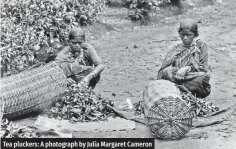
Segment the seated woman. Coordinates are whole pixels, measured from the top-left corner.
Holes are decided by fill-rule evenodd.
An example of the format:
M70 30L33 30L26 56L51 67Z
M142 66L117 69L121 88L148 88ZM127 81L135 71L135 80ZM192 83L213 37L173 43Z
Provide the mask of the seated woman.
M182 43L177 45L171 50L167 53L160 69L158 72L157 79L163 79L171 81L179 85L183 85L194 95L199 98L205 98L210 94L211 88L210 83L209 85L210 76L208 72L208 51L206 43L199 39L195 39L198 37L198 26L196 21L190 19L186 19L180 23L179 29L179 33Z
M85 35L84 31L80 28L73 28L69 33L69 46L63 47L60 52L56 55L55 61L62 69L65 75L68 79L69 84L70 83L74 82L79 83L79 81L83 85L87 86L93 89L97 83L99 81L101 72L105 69L105 66L101 59L92 45L91 45L85 41Z

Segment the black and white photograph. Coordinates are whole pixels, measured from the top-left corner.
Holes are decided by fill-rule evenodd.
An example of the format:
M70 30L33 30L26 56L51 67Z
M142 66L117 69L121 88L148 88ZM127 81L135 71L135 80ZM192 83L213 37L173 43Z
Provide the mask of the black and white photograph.
M0 100L0 140L2 149L35 148L41 149L66 148L89 148L104 149L108 148L129 149L236 149L236 4L236 0L0 0L0 51L1 55Z

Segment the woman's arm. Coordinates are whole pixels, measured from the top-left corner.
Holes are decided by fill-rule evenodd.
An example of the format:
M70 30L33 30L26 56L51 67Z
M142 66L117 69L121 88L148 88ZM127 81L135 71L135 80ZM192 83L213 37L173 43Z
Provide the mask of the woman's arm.
M202 41L199 41L197 44L197 45L199 48L201 52L200 54L199 61L200 62L199 67L200 71L208 72L209 67L208 64L208 48L206 43Z
M98 74L99 76L104 69L105 69L105 65L102 60L99 56L96 51L92 46L88 44L87 50L89 50L88 53L88 55L92 62L95 67L92 73L91 73L87 76L91 79L97 76Z
M172 48L172 49L168 51L162 63L161 67L158 72L157 79L161 79L163 75L163 69L164 69L171 66L175 58L176 52L177 47L178 45Z

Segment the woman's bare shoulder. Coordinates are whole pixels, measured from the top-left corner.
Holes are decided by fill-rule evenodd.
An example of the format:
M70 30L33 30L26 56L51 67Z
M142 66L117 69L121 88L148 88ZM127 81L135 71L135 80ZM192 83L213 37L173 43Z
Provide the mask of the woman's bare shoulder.
M206 42L203 40L199 38L199 39L196 40L196 44L198 47L202 47L207 46Z

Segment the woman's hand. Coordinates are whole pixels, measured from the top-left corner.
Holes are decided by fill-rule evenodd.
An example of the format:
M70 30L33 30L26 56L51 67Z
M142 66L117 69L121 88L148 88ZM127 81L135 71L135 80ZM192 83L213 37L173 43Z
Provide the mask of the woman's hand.
M176 73L175 78L179 80L183 80L185 76L187 73L188 72L192 69L191 68L190 66L185 66L187 67L183 67L179 69Z
M80 81L80 84L83 86L89 87L88 86L92 78L92 75L90 74L86 76Z
M68 78L67 79L67 84L69 85L76 84L76 81L72 80L74 79Z

